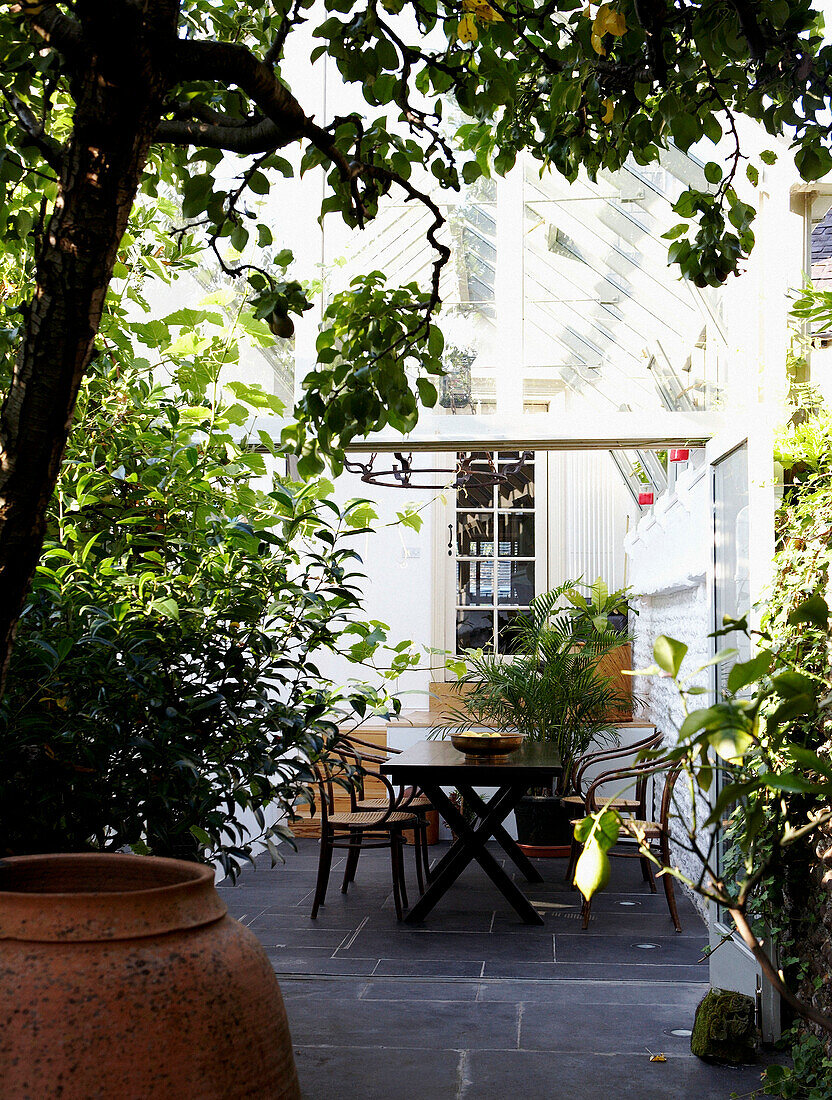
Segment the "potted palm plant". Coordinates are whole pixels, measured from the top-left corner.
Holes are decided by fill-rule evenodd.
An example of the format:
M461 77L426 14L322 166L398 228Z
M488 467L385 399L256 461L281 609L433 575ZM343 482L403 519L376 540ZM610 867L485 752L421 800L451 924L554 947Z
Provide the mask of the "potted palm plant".
M459 677L460 694L469 691L459 705L450 708L442 725L434 727L434 733L444 735L477 727L518 730L527 740L548 742L559 750L563 763L561 777L552 789L535 790L523 799L516 812L519 843L533 847L557 848L568 846L571 837L570 814L562 799L569 794L573 762L593 744L612 743L616 738L614 712L624 702L611 679L598 671L602 657L621 645L621 634L606 628L584 633L572 609L560 606L567 592L574 591L576 582L571 581L533 599L527 615L518 617L514 642L515 653L510 657L477 651L465 655L465 670Z
M611 591L600 575L592 584L583 586L583 592L577 586L564 592L564 596L571 606L566 610L572 615L576 632L581 638L591 640L599 633L604 634L613 633L618 636L618 643L602 655L598 665L600 674L611 679L615 687L616 702L612 704L611 716L618 721L628 721L632 719L632 680L622 672L632 667L632 651L629 632L630 616L638 613L633 606L634 595L630 586Z

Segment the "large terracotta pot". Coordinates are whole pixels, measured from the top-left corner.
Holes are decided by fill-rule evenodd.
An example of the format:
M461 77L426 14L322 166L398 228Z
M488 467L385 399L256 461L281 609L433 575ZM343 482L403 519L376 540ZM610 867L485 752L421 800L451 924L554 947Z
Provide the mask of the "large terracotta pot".
M220 1100L241 1097L299 1100L300 1094L281 993L268 959L252 932L230 918L215 888L212 868L176 860L113 854L72 854L16 857L0 861L0 1095L6 1100L60 1096L64 1100L155 1100L161 1098Z

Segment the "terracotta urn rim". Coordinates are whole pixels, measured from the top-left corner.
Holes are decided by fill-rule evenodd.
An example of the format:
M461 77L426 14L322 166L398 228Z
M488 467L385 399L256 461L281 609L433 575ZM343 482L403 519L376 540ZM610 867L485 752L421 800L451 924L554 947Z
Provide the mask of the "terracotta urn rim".
M214 869L206 865L162 857L92 852L16 856L0 859L0 939L45 942L85 942L138 939L198 927L218 921L228 913L214 886Z

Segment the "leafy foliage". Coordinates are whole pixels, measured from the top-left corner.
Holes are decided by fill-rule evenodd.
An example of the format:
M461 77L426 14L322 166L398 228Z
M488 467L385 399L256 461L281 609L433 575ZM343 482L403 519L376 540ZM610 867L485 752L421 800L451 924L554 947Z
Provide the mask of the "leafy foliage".
M174 206L226 273L247 283L256 316L284 338L309 304L309 290L289 275L293 256L279 245L279 220L291 211L265 202L283 178L321 166L328 177L321 215L336 214L353 229L368 223L389 195L422 205L432 262L428 286L387 287L372 273L333 301L291 439L307 476L315 476L329 453L338 464L345 443L382 425L412 427L418 402L433 404L442 343L430 320L439 303L439 275L449 255L438 235L445 218L430 189L451 189L509 171L523 150L568 179L620 169L628 160L653 165L667 150L712 147L699 182L681 193L675 207L681 221L669 231L669 260L698 285L716 285L738 270L753 245L754 208L740 193L741 169L753 188L777 155L770 149L746 165L737 116L753 117L773 137L789 141L802 178L816 180L832 168L826 111L832 47L822 44L820 17L807 0L660 3L601 3L462 0L326 0L323 20L311 0L270 0L247 5L235 0L182 0L177 11L178 63L161 65L166 75L158 129L141 182L141 194ZM58 194L60 167L72 142L79 59L94 45L95 27L73 4L10 4L0 14L3 80L0 101L0 186L4 194L0 254L33 275L35 250ZM288 87L282 72L299 50L306 59L309 44L300 29L310 22L315 46L309 55L310 73L324 56L334 62L344 83L360 89L367 107L319 125ZM114 0L113 18L133 19L127 0Z
M627 587L611 592L600 575L591 585L584 585L586 592L582 593L577 587L565 593L565 597L574 608L575 621L580 624L582 632L591 629L601 633L618 628L619 623L623 623L623 629L618 632L626 634L628 616L634 596L631 588ZM616 621L611 620L611 616L615 616Z
M772 1064L766 1068L762 1095L779 1097L783 1100L826 1100L829 1094L829 1083L832 1078L832 1057L827 1052L822 1042L814 1035L794 1029L783 1038L791 1043L791 1052L793 1063L791 1067Z
M533 599L528 615L518 616L511 660L477 650L466 653L458 683L471 687L463 705L448 712L452 723L436 730L463 729L481 725L496 728L515 728L530 740L546 742L558 748L563 761L562 784L570 778L572 762L594 742L614 739L616 723L609 714L622 703L609 679L598 672L599 658L621 645L621 636L613 631L595 631L585 636L570 609L557 608L564 594L575 589L576 581L568 581L561 586Z
M221 384L227 362L236 358L239 338L270 343L268 329L243 308L229 321L226 294L210 295L200 306L155 316L142 295L143 260L157 253L157 226L135 218L131 265L110 297L100 333L104 350L81 392L81 426L73 435L50 511L47 543L20 626L7 692L0 707L4 767L0 784L0 835L4 852L103 848L216 859L232 874L260 840L273 845L288 830L281 824L312 778L311 764L337 736L337 723L392 704L378 690L357 682L339 688L318 669L320 654L336 651L369 666L385 648L386 626L359 616L360 558L351 543L366 531L367 502L358 500L341 509L328 500L330 482L291 483L277 475L281 450L267 434L253 432L257 415L283 408L276 396L240 381ZM407 643L398 644L381 674L395 677L412 662ZM180 256L162 274L188 265ZM134 357L133 348L143 345L148 357Z

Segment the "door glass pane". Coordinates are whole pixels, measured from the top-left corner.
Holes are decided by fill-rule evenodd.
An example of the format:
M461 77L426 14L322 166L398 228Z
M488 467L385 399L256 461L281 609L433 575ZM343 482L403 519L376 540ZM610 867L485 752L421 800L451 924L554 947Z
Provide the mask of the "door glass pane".
M535 552L534 543L534 516L508 513L499 515L499 535L498 554L502 557L534 557Z
M500 561L498 565L498 603L502 605L518 605L527 606L533 598L535 593L534 580L534 562L522 562Z
M457 602L461 606L478 605L493 605L493 560L488 560L469 562L459 562L457 567L458 589Z
M491 649L493 645L493 613L489 611L465 611L461 610L457 612L456 645L458 652L468 649Z
M517 618L525 613L523 610L498 611L498 652L504 654L511 654L517 652L519 648L519 643L517 631Z
M470 468L475 476L457 489L455 529L456 551L456 649L479 648L511 653L516 645L512 628L518 612L526 611L535 594L535 482L534 457L531 452L472 452ZM477 472L494 474L495 469L508 476L508 482L497 485L485 485L475 477ZM522 462L519 471L513 468Z
M493 508L493 485L485 485L474 479L457 489L457 507L461 509L466 508Z
M534 464L526 464L520 471L510 474L506 483L502 483L498 488L498 504L499 508L524 509L534 509Z
M493 556L494 519L493 514L465 512L457 514L457 552L460 557L472 557Z

